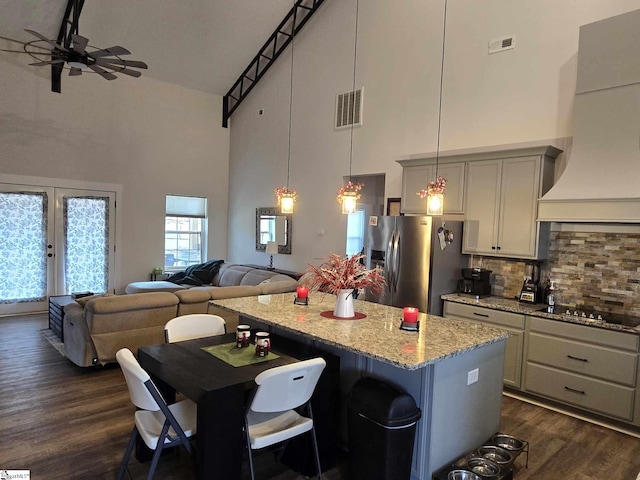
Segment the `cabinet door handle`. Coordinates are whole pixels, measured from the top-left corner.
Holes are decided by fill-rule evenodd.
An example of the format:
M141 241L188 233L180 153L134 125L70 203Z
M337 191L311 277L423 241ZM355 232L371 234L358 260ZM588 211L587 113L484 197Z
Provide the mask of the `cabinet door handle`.
M586 395L586 392L584 391L575 389L565 386L564 389L570 392L575 393L582 395Z
M489 318L489 315L488 314L484 314L475 312L473 313L475 316L486 317L484 318Z
M499 246L498 245L497 250L501 250L501 247Z
M497 248L494 246L490 247L494 250Z
M585 363L589 362L589 360L584 358L576 357L568 354L567 357L568 358L574 360L580 361L581 362L585 362Z

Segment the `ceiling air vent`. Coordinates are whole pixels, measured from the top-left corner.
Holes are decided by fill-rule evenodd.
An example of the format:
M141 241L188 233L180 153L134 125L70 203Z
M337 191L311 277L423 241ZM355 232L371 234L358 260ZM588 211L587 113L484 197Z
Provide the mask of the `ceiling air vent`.
M362 126L363 88L360 89L336 95L336 119L335 128L338 129L346 128L352 126Z
M491 54L501 52L507 50L513 49L515 45L515 35L510 36L501 38L490 41L488 48L488 53Z

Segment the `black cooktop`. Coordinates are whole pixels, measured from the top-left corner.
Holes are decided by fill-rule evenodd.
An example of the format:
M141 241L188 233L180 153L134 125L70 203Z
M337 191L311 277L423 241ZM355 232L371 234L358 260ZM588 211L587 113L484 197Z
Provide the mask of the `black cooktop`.
M636 327L640 326L640 317L626 316L627 315L616 314L590 307L582 306L576 306L556 305L553 307L546 307L542 310L551 313L594 320L598 320L613 324L617 324L629 327Z

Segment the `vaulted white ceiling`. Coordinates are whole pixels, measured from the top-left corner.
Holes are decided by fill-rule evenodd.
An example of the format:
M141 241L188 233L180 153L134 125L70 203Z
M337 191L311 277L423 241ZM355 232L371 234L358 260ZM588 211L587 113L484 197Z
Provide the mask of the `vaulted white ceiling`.
M89 45L99 49L119 45L132 51L125 59L145 61L150 68L142 74L159 80L206 92L224 95L250 62L293 5L293 0L86 0L79 20L79 34L89 39ZM52 39L56 39L67 0L0 0L0 36L22 41L30 41L35 39L23 29L34 30ZM0 60L23 61L26 66L34 61L28 55L0 52ZM0 48L16 47L5 41L0 41ZM65 91L65 72L62 79L62 90ZM49 67L28 67L35 69L45 69L49 72Z

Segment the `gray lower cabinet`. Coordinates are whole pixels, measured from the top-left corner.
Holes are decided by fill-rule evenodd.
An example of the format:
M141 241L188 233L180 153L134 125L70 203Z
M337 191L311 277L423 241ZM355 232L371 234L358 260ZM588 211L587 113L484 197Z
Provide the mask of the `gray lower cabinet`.
M640 424L640 401L637 397L638 373L638 336L630 334L529 316L526 337L526 356L523 387L524 391L620 420Z
M504 384L514 388L521 388L523 348L524 342L525 315L507 312L446 301L444 303L444 317L481 323L501 328L512 333L512 336L507 339L505 350L504 373Z

